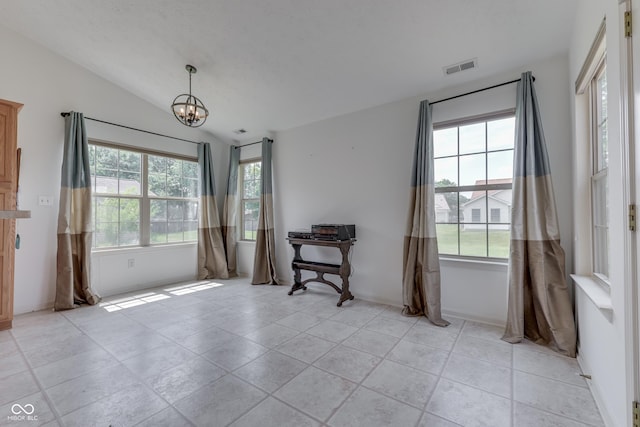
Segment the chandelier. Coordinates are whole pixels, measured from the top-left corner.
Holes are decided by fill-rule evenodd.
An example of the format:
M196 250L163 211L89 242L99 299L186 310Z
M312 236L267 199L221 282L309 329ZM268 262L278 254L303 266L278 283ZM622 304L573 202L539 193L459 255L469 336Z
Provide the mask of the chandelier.
M197 69L193 66L187 64L185 67L189 74L189 94L179 94L174 100L172 104L172 110L177 120L184 125L191 127L199 127L205 122L209 114L208 110L200 99L191 94L191 75L196 73Z

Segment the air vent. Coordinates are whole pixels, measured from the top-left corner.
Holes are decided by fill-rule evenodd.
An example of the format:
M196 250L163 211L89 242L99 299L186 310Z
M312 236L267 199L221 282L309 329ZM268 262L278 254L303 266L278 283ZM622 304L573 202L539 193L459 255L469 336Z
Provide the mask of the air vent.
M477 68L477 58L467 60L459 63L443 67L444 74L449 75L454 74L458 72Z
M234 133L239 135L243 134L247 132L245 129L241 128L233 131Z

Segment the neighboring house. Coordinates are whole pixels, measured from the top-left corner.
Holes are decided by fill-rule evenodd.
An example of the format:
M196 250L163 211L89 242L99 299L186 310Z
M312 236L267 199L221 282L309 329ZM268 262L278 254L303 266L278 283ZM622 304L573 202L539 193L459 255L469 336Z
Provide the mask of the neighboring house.
M510 230L510 221L512 197L512 189L498 189L500 190L480 191L474 191L470 199L462 206L464 222L464 230L485 230L487 221L493 230ZM498 179L494 180L489 180L487 184L499 184L510 183L512 179ZM485 180L478 180L475 185L485 185Z
M449 222L450 214L451 210L447 201L444 195L440 193L435 193L435 199L436 221L438 223L445 223Z

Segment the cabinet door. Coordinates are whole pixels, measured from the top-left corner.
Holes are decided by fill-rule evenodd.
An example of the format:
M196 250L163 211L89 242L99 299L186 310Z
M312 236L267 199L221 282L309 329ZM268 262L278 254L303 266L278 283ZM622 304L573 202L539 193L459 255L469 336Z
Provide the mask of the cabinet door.
M17 104L0 101L0 182L15 182L15 177L16 157L17 143L16 139L17 133Z
M15 231L15 220L3 219L0 222L0 235L2 238L2 244L0 244L0 330L6 329L10 327L13 314L14 253ZM0 183L0 210L9 210L15 208L15 197L10 183Z
M17 177L16 173L17 153L17 115L22 105L10 101L0 100L0 210L16 210L16 185ZM0 224L0 237L2 241L0 245L0 330L11 328L13 316L15 233L15 219L1 219Z

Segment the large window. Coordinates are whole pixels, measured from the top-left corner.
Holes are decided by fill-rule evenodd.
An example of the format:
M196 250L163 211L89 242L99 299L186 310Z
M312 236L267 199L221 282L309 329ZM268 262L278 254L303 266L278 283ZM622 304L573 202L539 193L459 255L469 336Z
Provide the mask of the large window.
M199 182L197 161L91 143L89 147L93 198L94 248L110 248L197 241L198 211L198 188Z
M256 240L256 234L258 225L261 187L261 160L252 160L241 163L240 180L241 203L240 210L242 215L241 222L241 240Z
M593 270L594 274L604 281L608 281L609 269L609 261L608 252L609 248L608 181L608 143L607 120L608 115L607 108L607 88L606 69L604 59L590 84L591 108L592 173L591 178L592 228L592 238Z
M436 223L439 253L445 255L493 258L508 258L510 239L510 214L512 198L513 152L514 144L515 120L513 111L494 114L478 118L434 125L434 160Z

